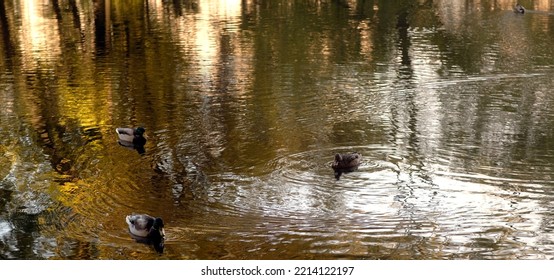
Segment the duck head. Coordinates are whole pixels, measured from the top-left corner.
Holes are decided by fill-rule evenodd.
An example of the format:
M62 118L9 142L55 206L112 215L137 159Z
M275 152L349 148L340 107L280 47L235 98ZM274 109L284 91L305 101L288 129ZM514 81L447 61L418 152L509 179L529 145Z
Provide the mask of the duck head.
M142 127L138 127L134 130L133 135L134 133L133 143L133 147L137 150L139 154L144 154L145 150L144 147L146 143L146 138L144 137L145 129Z
M159 218L155 218L152 228L150 230L150 235L158 237L157 236L164 238L165 234L164 228L164 224L162 219L158 217Z
M145 128L141 127L137 127L134 132L134 135L137 136L143 136L143 135L145 132Z

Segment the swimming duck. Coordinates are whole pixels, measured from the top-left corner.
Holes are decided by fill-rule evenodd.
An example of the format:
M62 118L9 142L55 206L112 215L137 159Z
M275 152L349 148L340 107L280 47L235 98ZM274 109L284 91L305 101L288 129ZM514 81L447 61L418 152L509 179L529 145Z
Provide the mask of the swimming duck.
M164 224L162 219L158 217L156 218L146 214L134 214L126 216L126 221L129 226L129 229L132 234L139 237L156 237L158 236L163 238L165 236L165 232L163 228Z
M523 13L525 13L525 9L522 5L521 6L518 2L514 7L513 9L515 13L525 14Z
M137 146L143 146L146 142L146 140L144 136L145 130L143 127L138 127L134 129L132 128L116 128L116 133L117 133L120 140L120 143L125 144L131 144L136 147Z
M331 165L335 172L335 178L338 180L342 174L342 173L346 173L351 172L356 170L361 163L362 155L356 152L350 153L342 154L336 153L334 161Z
M156 218L146 214L134 214L126 216L126 221L129 226L129 230L134 239L139 242L149 244L153 244L156 251L162 253L163 251L165 233L164 228L164 224L162 219L156 216Z

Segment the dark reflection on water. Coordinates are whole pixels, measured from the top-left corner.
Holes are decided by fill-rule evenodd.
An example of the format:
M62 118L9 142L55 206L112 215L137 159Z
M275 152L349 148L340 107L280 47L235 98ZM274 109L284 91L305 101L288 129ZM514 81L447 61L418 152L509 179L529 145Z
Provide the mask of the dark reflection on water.
M512 13L512 0L470 4L465 1L99 1L5 1L0 4L0 132L0 259L532 259L551 259L554 255L552 214L554 154L552 142L554 57L551 6L547 0L522 3L528 10L524 16ZM129 237L124 216L135 211L163 217L167 229L163 255ZM147 127L144 152L119 146L115 127ZM365 156L358 169L335 179L331 164L335 154L354 150Z

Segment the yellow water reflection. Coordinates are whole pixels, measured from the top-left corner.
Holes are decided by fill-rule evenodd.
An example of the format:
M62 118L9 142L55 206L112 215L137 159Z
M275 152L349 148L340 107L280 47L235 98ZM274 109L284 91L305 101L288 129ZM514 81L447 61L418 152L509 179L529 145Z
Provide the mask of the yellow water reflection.
M0 163L2 172L20 180L15 196L35 201L49 193L48 207L37 207L39 229L28 233L55 237L55 243L40 237L32 242L48 247L44 256L87 258L157 258L144 247L137 248L126 234L122 217L129 212L142 211L167 217L170 236L168 258L296 257L351 258L375 257L426 258L491 257L479 249L501 258L519 257L521 246L541 247L542 256L551 254L543 242L530 233L542 231L548 237L548 209L551 163L548 127L552 116L549 90L553 56L549 44L551 0L522 3L532 11L523 18L510 12L513 1L415 1L404 3L381 1L218 1L148 1L20 1L2 2L11 12L2 23L12 37L1 46L15 45L13 52L4 51L1 64L11 69L2 74L2 127L14 140L0 146L7 153ZM336 181L328 165L334 153L358 149L368 158L359 171ZM149 138L144 155L118 146L113 131L114 126L146 125ZM19 211L9 189L0 202ZM524 257L540 258L537 249ZM500 242L507 251L493 251ZM32 184L25 177L41 179Z
M20 47L25 52L23 66L30 71L35 70L37 66L48 68L54 67L57 60L61 54L60 43L60 35L57 27L58 23L56 19L51 17L48 9L51 7L48 5L49 1L42 1L26 0L21 3L20 9L23 16L21 19L21 28L19 29Z

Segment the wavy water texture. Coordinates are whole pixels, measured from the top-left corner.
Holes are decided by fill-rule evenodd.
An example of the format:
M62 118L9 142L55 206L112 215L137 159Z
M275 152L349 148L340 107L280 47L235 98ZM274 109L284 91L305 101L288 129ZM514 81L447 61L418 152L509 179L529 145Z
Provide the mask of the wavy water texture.
M550 6L535 0L523 16L511 12L512 1L480 1L215 1L94 1L0 1L0 181L0 259L553 259L554 154L552 125L554 121L552 23ZM164 218L166 237L163 255L130 237L124 216L142 212ZM146 127L146 144L140 149L118 145L115 127ZM358 169L336 178L331 166L335 154L356 151L364 156Z

